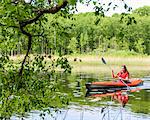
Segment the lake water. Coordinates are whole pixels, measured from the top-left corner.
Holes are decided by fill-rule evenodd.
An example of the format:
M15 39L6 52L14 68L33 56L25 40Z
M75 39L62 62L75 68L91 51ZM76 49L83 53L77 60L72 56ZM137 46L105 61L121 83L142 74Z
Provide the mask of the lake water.
M85 87L85 83L95 81L106 81L111 79L109 74L105 73L101 74L103 75L90 74L78 73L70 75L63 75L58 79L61 79L62 83L63 90L67 92L68 90L72 91L73 99L70 103L70 105L65 108L59 109L57 111L51 108L48 108L51 114L49 114L46 110L46 112L35 110L28 113L28 116L21 118L16 116L12 116L10 120L18 120L22 119L29 120L43 120L41 119L48 120L150 120L150 73L148 72L141 72L140 74L138 73L132 75L136 76L144 81L144 82L143 86L138 86L143 89L142 90L132 93L129 94L129 100L127 104L124 108L121 107L119 103L114 101L109 97L104 98L100 99L94 98L90 98L85 97L86 90ZM73 81L71 82L67 82L65 81Z

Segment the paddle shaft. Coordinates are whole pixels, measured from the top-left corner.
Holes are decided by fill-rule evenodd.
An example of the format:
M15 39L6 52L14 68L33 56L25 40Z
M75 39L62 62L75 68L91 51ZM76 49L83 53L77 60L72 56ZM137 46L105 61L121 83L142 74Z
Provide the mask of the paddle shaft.
M131 89L122 79L118 79L125 85L126 85L129 90L131 90Z

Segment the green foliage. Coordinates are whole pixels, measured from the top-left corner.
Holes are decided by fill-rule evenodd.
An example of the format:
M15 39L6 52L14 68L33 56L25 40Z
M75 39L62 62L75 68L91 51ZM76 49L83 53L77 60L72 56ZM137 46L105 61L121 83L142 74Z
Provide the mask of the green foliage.
M141 37L140 40L139 38L135 44L135 46L138 52L141 53L145 53L145 50L146 46L144 45L144 41Z
M30 32L33 36L31 53L52 54L57 54L61 56L72 53L86 53L91 52L95 49L101 48L102 51L111 49L120 50L134 51L138 53L146 54L150 54L149 44L150 40L149 35L150 27L149 22L150 18L148 13L149 7L145 7L135 10L132 14L128 14L114 15L111 17L102 17L101 15L95 16L95 13L70 14L69 7L65 7L67 8L61 10L61 11L54 15L45 15L40 18L37 22L27 26L26 30ZM31 18L35 17L33 10L39 7L47 7L47 4L42 1L37 2L34 4L25 4L20 2L14 6L9 16L8 8L4 6L12 6L13 4L8 3L11 1L7 1L2 5L1 14L2 17L1 22L2 26L1 26L0 30L2 34L0 34L0 41L1 45L0 50L2 53L11 54L22 54L26 52L27 46L27 38L22 34L18 28L17 28L19 24L18 20L23 20L27 18ZM103 11L101 4L100 6L95 7L95 9L98 9L98 13ZM140 15L135 11L141 12L147 15ZM68 1L72 4L75 4L75 1ZM93 4L98 5L100 4L94 2ZM124 6L128 8L127 4ZM7 23L6 18L8 21Z
M106 54L110 55L112 52L113 54L111 55L115 56L120 56L125 57L138 55L139 54L133 51L120 50L116 51L114 50L110 50L105 54L108 55Z
M67 58L63 57L62 58L58 58L56 62L57 63L56 66L57 68L60 64L61 69L65 69L64 72L72 73L71 72L71 67L69 63L68 65L68 61Z
M140 8L139 8L133 11L133 13L138 14L140 16L150 16L150 7L149 6L145 6Z
M20 63L12 61L9 60L8 56L2 55L0 58L1 67L0 68L0 75L1 73L0 80L0 102L1 100L0 109L0 114L1 118L8 118L12 116L12 114L18 114L22 116L23 115L32 110L42 110L45 108L49 107L58 108L63 107L69 103L70 98L67 93L61 91L62 87L60 85L60 79L56 79L57 75L55 72L56 68L56 67L61 66L61 67L64 71L65 72L70 72L71 68L66 58L62 58L62 59L58 58L57 60L51 58L51 56L47 57L38 55L36 56L29 57L24 69L23 74L22 76L18 76L18 68L20 67Z
M78 52L77 49L77 41L75 37L72 37L71 42L69 44L68 48L70 51L70 53L77 53Z

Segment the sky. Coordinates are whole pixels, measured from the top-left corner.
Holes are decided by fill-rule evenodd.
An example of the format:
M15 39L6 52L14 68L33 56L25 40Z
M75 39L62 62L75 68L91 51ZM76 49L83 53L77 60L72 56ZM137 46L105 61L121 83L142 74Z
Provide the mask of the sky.
M112 8L109 10L110 11L105 14L108 16L110 16L115 13L121 13L126 11L124 8L124 2L123 4L122 0L96 0L94 1L98 1L107 5L109 5L107 4L111 2L114 4L110 5L113 7L115 3L118 7L114 10ZM124 0L125 2L128 6L132 7L132 10L134 10L140 7L146 6L150 6L150 0ZM90 12L94 11L94 5L90 4L89 6L81 4L77 4L77 7L78 13Z

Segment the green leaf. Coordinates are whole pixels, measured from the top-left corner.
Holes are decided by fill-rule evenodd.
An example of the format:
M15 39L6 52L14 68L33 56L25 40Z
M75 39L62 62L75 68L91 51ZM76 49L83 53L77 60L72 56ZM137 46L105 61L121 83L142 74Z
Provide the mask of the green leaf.
M75 0L68 0L68 1L71 5L75 5L77 1Z

